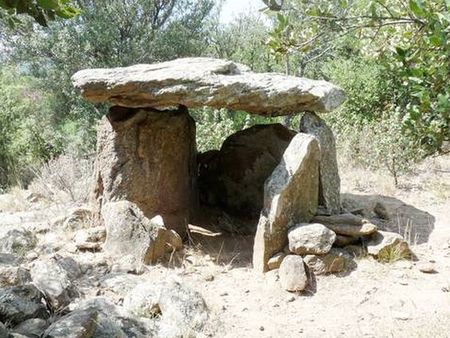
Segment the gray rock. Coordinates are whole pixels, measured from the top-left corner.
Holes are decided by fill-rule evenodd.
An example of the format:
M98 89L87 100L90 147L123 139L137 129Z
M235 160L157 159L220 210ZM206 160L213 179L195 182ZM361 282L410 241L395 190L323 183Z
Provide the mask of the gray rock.
M45 296L33 285L23 285L25 286L7 287L9 288L0 289L0 321L5 323L9 322L16 325L28 319L37 318L46 319L49 315L43 301Z
M376 225L371 223L367 220L358 216L348 213L350 214L346 214L327 216L315 216L313 219L314 222L320 223L332 230L337 234L346 236L355 237L367 236L375 233L378 229Z
M199 160L199 177L198 181L200 193L200 199L202 203L219 206L228 213L246 217L258 217L263 207L264 193L264 183L279 163L285 150L296 133L279 124L271 124L267 125L257 125L243 130L229 136L222 145L221 149L212 156L207 154L198 156Z
M313 135L318 139L320 147L321 157L319 170L320 176L319 203L321 205L331 214L339 214L341 210L340 193L340 179L338 169L336 150L335 139L332 131L321 118L312 112L305 112L302 117L300 123L300 132L307 133Z
M268 269L271 270L278 269L280 266L283 260L286 256L287 255L283 252L280 252L271 257L268 262Z
M317 223L311 224L301 223L289 229L288 233L289 249L291 252L299 255L305 255L312 254L316 255L321 254L325 254L329 252L336 238L336 234L323 225Z
M18 285L22 285L27 283L31 281L31 279L29 271L19 266L16 266L0 264L0 287L14 286Z
M191 108L207 106L215 108L228 108L234 110L241 110L260 115L273 116L295 114L301 111L330 111L340 105L345 100L345 93L340 89L325 81L318 81L272 73L251 73L247 67L230 61L208 58L186 58L149 65L137 65L123 68L105 69L89 69L80 71L72 77L73 85L80 89L84 97L91 102L107 102L126 107L171 107L181 105Z
M108 202L102 208L102 214L107 230L107 236L104 248L105 252L116 257L121 257L130 255L136 258L136 262L140 264L149 264L154 263L159 259L163 257L167 251L171 249L170 243L174 241L173 237L176 235L165 227L163 220L160 216L148 219L140 209L135 204L128 201Z
M5 326L1 321L0 324L0 338L9 338L10 336L8 331Z
M36 318L32 318L34 319L29 319L21 323L15 327L14 326L13 332L15 333L22 334L22 335L34 338L40 338L46 329L49 325L47 321L47 320Z
M66 306L70 303L72 298L77 296L77 291L75 286L72 282L80 270L79 269L73 270L73 267L68 262L61 259L51 258L44 261L42 260L33 262L33 265L30 271L33 282L45 295L47 300L53 309L57 310Z
M106 238L106 231L105 227L101 226L97 226L99 227L94 227L83 229L76 231L73 237L73 240L78 247L86 244L87 243L91 243L104 242Z
M92 309L88 309L86 310L76 310L66 315L59 319L50 326L45 332L43 336L45 338L92 338L96 330L97 324L97 317L98 315L96 311Z
M332 248L327 254L318 256L316 255L308 255L303 258L305 263L311 271L318 275L323 274L343 272L347 270L350 266L351 260L351 256L345 251L341 249Z
M377 231L370 239L366 244L368 254L376 257L382 260L389 261L401 259L409 257L411 253L408 244L401 235L393 232Z
M281 162L275 169L270 177L266 180L264 188L264 206L258 224L254 243L253 266L257 271L264 272L268 270L268 260L276 253L282 251L287 243L288 228L294 224L309 222L315 214L318 205L320 149L316 138L310 135L300 133L294 137L285 152Z
M159 283L148 283L140 284L135 288L125 297L123 305L125 309L136 316L150 318L158 320L158 337L170 337L193 336L199 333L207 322L209 316L205 302L200 294L174 281Z
M303 290L307 287L308 283L308 279L302 257L295 255L289 255L284 258L281 264L279 271L280 282L283 288L288 291L294 292Z
M9 265L18 265L22 262L22 258L11 254L4 253L0 253L0 264Z
M27 230L23 228L17 228L7 231L0 239L0 252L22 256L26 255L27 252L33 249L36 245L37 241L36 236L32 232Z
M100 122L97 132L96 181L94 194L98 210L102 210L106 203L126 200L136 204L146 217L151 219L157 215L162 217L167 228L175 230L184 237L191 212L198 203L196 180L197 175L196 158L195 123L185 107L181 107L177 110L163 112L152 109L132 109L120 107L111 107L109 113Z
M156 337L156 333L155 324L151 321L142 320L138 318L131 316L120 308L104 298L98 297L82 302L84 303L79 304L78 310L94 310L98 313L97 320L97 325L92 338L139 338Z

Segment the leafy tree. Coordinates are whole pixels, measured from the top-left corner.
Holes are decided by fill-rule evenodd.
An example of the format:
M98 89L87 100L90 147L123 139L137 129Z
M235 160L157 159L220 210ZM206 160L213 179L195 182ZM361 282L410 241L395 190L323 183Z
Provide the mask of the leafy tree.
M21 22L17 15L20 14L25 14L33 17L36 22L43 26L47 26L49 21L54 21L57 17L67 19L72 18L78 14L79 14L79 10L70 5L70 0L0 0L0 19L4 19L12 27L13 27Z
M66 136L63 148L71 143L77 144L82 151L91 151L95 142L95 128L97 119L105 113L105 105L92 105L84 101L73 88L70 78L76 71L87 68L126 66L138 63L151 63L181 57L200 55L206 48L204 25L213 6L212 0L195 1L189 0L78 0L77 4L82 10L79 15L70 20L55 21L45 29L26 21L19 31L4 26L5 37L3 43L6 47L7 62L20 65L21 72L39 79L40 87L54 96L53 107L56 113L53 129Z

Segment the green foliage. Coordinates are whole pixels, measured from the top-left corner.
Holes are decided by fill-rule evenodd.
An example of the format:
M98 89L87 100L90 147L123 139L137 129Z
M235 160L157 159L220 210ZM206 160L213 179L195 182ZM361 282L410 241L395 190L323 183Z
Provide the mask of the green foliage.
M218 150L226 138L237 131L250 127L256 124L278 123L279 118L266 118L261 116L251 115L241 111L233 111L226 109L217 110L210 108L205 108L201 109L193 110L190 113L196 122L197 151L202 152L215 149Z
M20 30L10 29L4 21L0 28L4 37L0 45L7 47L2 50L6 63L20 65L21 72L30 80L24 87L31 86L30 90L47 94L46 99L41 102L46 108L38 107L33 115L39 114L50 117L46 127L38 130L39 142L30 140L31 131L23 142L24 146L29 141L33 146L50 143L54 153L68 152L84 154L93 152L95 144L95 129L98 118L106 113L106 107L102 105L92 105L83 100L73 87L70 78L78 69L125 66L138 63L151 63L175 58L200 55L206 48L206 33L204 27L213 3L209 0L194 1L190 0L149 1L145 0L80 0L81 13L71 20L54 22L47 28L38 27L30 21L24 21ZM25 121L30 115L27 110L15 109L17 121ZM9 154L8 158L24 158L12 149L11 141L5 145ZM8 135L15 135L15 127L4 125ZM16 161L8 165L8 173L20 164ZM48 156L37 150L35 158L44 159ZM19 105L17 97L11 107ZM30 122L31 128L35 124Z
M0 20L3 19L12 28L21 23L21 22L17 15L24 14L31 16L34 20L42 26L48 26L48 21L54 21L57 17L65 19L69 19L79 14L79 10L70 5L70 0L0 0Z
M55 149L51 142L53 141L51 126L52 113L50 105L51 97L46 93L36 89L36 84L30 77L22 76L12 69L6 68L0 68L0 190L9 184L25 183L30 177L31 169L43 160L50 158L53 154Z

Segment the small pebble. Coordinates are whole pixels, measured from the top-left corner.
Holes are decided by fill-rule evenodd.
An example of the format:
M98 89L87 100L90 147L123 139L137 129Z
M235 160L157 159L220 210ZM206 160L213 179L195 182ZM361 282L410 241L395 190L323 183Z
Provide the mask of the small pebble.
M264 331L265 329L262 325L259 329L260 331Z
M419 270L420 271L424 273L432 274L437 273L437 272L433 263L428 262L426 263L421 263L417 266Z

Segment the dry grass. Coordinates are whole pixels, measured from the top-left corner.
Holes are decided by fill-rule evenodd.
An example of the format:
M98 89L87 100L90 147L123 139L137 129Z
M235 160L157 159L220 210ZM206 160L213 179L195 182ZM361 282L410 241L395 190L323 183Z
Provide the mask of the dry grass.
M52 202L59 203L73 202L84 203L88 201L90 192L93 182L93 176L94 172L93 159L89 158L84 158L80 159L73 155L69 154L65 154L51 160L35 172L36 176L29 188L31 191L41 195Z

